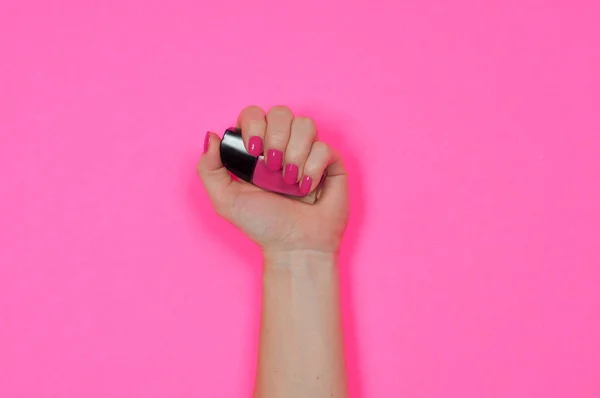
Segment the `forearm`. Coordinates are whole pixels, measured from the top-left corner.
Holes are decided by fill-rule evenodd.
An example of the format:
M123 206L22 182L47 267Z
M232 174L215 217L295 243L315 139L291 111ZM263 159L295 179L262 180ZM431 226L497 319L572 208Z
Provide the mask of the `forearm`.
M346 397L346 382L340 310L337 258L333 255L318 253L295 252L266 255L264 267L262 313L257 379L255 394L255 398L317 398Z

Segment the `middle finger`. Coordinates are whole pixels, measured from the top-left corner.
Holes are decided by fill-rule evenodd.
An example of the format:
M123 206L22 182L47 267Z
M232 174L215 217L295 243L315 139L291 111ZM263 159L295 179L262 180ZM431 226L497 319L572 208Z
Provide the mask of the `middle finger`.
M283 156L289 140L292 122L294 117L292 111L288 108L284 106L275 106L269 110L266 116L267 124L265 139L265 150L267 167L271 170L276 171L282 169Z

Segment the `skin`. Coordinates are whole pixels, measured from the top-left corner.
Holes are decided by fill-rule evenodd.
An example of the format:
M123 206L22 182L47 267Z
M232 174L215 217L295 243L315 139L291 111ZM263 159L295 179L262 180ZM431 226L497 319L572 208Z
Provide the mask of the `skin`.
M215 211L238 228L261 248L263 255L263 291L261 325L255 392L254 398L316 398L347 397L347 391L339 297L338 252L348 217L348 195L347 176L341 158L330 146L317 140L316 125L310 118L295 116L289 108L281 106L273 107L267 113L257 106L249 106L240 113L238 120L247 149L251 137L261 137L263 144L263 153L275 148L283 153L283 174L286 164L295 164L299 167L298 183L306 176L312 177L311 191L315 189L325 170L327 175L321 195L316 204L311 205L262 190L250 184L234 181L221 163L219 152L219 136L208 132L207 147L198 165L198 173L208 193Z

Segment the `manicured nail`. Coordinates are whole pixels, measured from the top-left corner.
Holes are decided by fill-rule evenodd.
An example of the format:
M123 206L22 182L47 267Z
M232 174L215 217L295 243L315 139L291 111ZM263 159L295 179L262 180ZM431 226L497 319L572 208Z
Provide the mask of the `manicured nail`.
M310 192L312 184L312 178L309 176L304 176L301 181L300 183L299 190L300 188L300 193L305 196Z
M272 149L268 151L267 161L267 165L269 169L273 171L277 171L281 169L282 167L283 154L281 151Z
M299 167L294 164L288 164L285 166L284 181L284 182L291 185L296 183L297 181L299 169L297 168Z
M209 143L210 139L210 132L206 132L205 138L204 141L204 152L205 154L208 150Z
M262 152L262 146L263 142L261 138L261 137L256 136L252 136L249 140L249 146L248 153L252 156L260 156Z

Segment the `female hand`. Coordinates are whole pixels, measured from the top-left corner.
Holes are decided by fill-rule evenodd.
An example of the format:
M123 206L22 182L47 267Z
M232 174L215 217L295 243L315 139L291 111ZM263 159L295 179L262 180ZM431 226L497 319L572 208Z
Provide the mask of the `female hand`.
M265 254L303 251L330 254L337 252L347 221L349 205L346 171L339 156L330 146L317 140L317 133L315 123L309 117L295 117L289 108L281 106L272 107L267 113L257 106L249 106L240 113L237 125L241 130L246 149L252 154L264 153L268 166L280 169L290 183L301 184L302 189L310 183L310 193L316 188L324 172L326 176L322 193L315 205L311 205L273 193L266 192L251 184L235 181L221 163L219 148L220 139L215 133L207 133L204 153L199 162L197 169L217 214L228 220L259 245Z
M288 108L280 106L272 108L267 114L260 107L252 106L242 110L238 120L246 150L255 157L264 152L267 168L283 173L284 182L299 185L300 192L311 192L316 188L325 172L326 176L320 198L312 205L260 189L250 184L233 180L221 162L219 136L207 132L204 153L198 165L198 171L216 212L235 225L262 248L264 256L262 314L256 382L254 396L258 398L293 397L346 397L347 393L340 314L337 254L348 216L348 200L347 177L340 157L327 145L317 140L315 123L307 117L295 117Z

